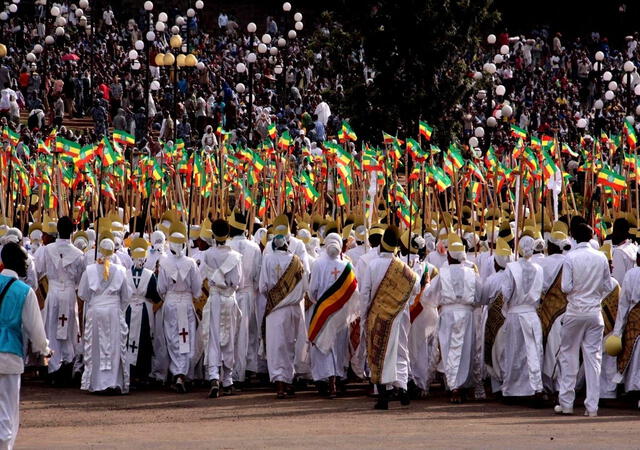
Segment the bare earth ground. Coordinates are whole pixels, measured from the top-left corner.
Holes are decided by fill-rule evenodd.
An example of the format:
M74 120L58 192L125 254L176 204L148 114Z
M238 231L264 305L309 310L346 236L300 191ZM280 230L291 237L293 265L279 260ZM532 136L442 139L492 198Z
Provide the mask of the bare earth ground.
M583 407L577 407L575 416L556 417L549 408L535 409L524 406L510 406L496 401L450 405L442 394L426 400L414 401L406 408L393 401L388 412L372 410L374 401L361 391L350 390L347 396L333 400L321 398L313 391L298 392L297 398L277 401L271 390L259 389L213 400L206 399L206 389L198 388L184 396L165 390L139 391L126 396L108 397L89 394L74 388L53 388L36 381L27 381L23 386L21 408L21 427L17 443L17 448L254 448L426 448L568 448L639 448L638 433L640 414L630 403L617 402L612 406L601 408L599 418L583 418Z

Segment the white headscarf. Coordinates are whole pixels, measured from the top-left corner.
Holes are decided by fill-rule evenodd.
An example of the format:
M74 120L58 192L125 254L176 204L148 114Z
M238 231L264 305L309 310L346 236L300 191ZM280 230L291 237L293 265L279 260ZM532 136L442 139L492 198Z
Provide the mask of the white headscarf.
M518 246L519 254L526 259L529 259L533 254L535 245L535 241L532 237L528 236L523 236L520 240Z
M324 240L325 249L327 254L330 258L335 259L339 256L342 249L342 238L336 233L330 233Z

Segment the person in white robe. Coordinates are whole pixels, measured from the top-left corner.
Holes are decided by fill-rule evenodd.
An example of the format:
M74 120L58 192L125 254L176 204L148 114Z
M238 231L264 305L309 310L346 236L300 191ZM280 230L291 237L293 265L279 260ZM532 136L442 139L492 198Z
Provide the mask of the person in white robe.
M492 305L502 293L502 287L507 276L506 267L512 260L513 255L511 249L506 242L502 238L498 238L491 260L494 264L494 271L482 284L480 300L481 304L487 306L487 312L482 323L482 329L486 331L486 327L489 309ZM494 340L491 349L486 349L483 338L482 361L490 361L490 364L485 364L488 375L490 376L492 392L496 392L500 391L502 384L502 370L499 362L503 360L503 355L506 343L504 326L501 326L494 337ZM504 315L501 308L500 314L504 320ZM485 355L485 350L488 350L491 354Z
M355 246L347 250L346 254L350 259L354 268L357 267L358 262L361 257L369 250L368 245L365 241L366 237L366 227L362 224L358 224L354 227L355 241Z
M410 391L415 398L423 398L428 394L429 388L435 374L438 356L437 333L437 326L439 319L438 310L433 297L427 297L424 292L425 288L438 273L438 269L427 261L419 261L419 253L426 250L426 241L420 236L413 233L410 247L405 244L407 233L404 234L401 247L402 259L406 261L406 255L409 255L409 264L419 277L421 288L419 294L412 298L409 308L410 318L410 326L408 338Z
M410 318L409 309L411 302L420 291L420 277L413 275L414 281L405 303L392 321L384 356L379 382L376 387L378 391L378 401L373 408L384 410L388 409L388 391L396 388L399 392L399 398L402 406L410 405L410 399L407 391L409 375L409 355L408 340L410 325ZM369 338L366 332L366 326L373 302L376 300L378 290L391 264L395 261L400 261L407 270L411 270L402 260L395 257L400 238L397 228L390 226L385 230L381 240L379 256L369 261L365 270L361 284L361 301L367 313L365 320L361 322L364 329L365 343ZM368 355L367 356L370 365L372 358L379 359L379 355Z
M42 315L50 346L53 352L53 356L48 363L48 371L50 375L60 370L64 364L70 370L76 356L81 347L76 289L85 270L84 254L71 244L70 240L73 229L73 225L70 217L64 216L57 223L58 240L40 248L35 257L36 271L39 277L48 277L48 290ZM53 376L52 381L59 377Z
M356 301L356 317L350 326L359 337L357 347L351 349L351 367L356 376L361 379L367 378L369 374L366 365L366 346L364 336L364 326L369 303L362 298L362 292L360 289ZM371 261L379 256L380 245L383 233L386 228L386 224L374 224L369 231L368 240L369 248L358 260L357 264L355 264L356 277L359 283L361 284L368 269L368 266Z
M17 279L26 277L27 265L27 254L17 243L7 243L0 253L4 268L0 274L0 449L13 449L19 428L19 410L21 375L24 371L24 349L26 342L30 340L32 353L50 357L50 352L35 292L29 286Z
M42 242L43 235L42 230L42 223L34 223L29 227L28 234L28 238L29 240L28 245L25 244L27 248L30 255L34 256L38 249L43 245Z
M132 289L125 268L119 265L112 265L108 257L116 250L111 233L105 233L98 240L99 252L97 262L88 266L81 279L78 290L78 297L84 301L84 314L85 318L83 336L84 371L82 375L81 389L93 392L125 393L129 392L129 363L127 359L127 338L129 330L125 320L124 310L128 301L132 294Z
M299 305L301 312L297 329L295 369L300 378L309 379L311 370L309 362L309 347L307 339L307 330L304 300ZM287 247L289 252L298 256L303 265L307 281L310 273L310 262L306 251L306 247L301 240L292 235L290 228L288 216L282 215L274 220L272 231L274 235L282 234L287 241ZM263 256L268 254L273 251L272 246L267 246L263 252Z
M349 337L348 316L351 307L350 303L356 292L355 272L350 262L341 256L343 245L342 237L335 233L331 233L324 239L325 253L314 262L312 267L308 291L309 299L314 305L309 311L311 324L310 332L318 335L310 335L311 342L310 353L311 372L314 382L328 386L328 398L335 398L337 394L337 381L346 378L349 361L348 342ZM322 313L318 308L323 308L322 303L318 304L319 300L328 301L338 301L343 304L325 320L321 329L317 332ZM344 276L345 272L352 275L342 283L348 287L342 298L324 297L330 287L339 290L343 285L335 286L336 282ZM352 280L353 284L347 284L347 280Z
M296 371L295 365L296 359L296 342L299 338L299 331L300 321L304 321L301 304L308 285L307 276L302 262L299 257L288 250L286 235L278 234L271 241L272 250L264 253L261 268L259 287L260 292L267 300L270 296L273 289L292 263L293 258L299 259L294 265L300 269L296 271L298 281L286 294L283 298L278 298L278 303L273 306L270 311L263 311L264 321L263 320L264 336L261 346L262 354L266 354L269 375L271 382L276 384L277 398L282 399L294 394L292 384Z
M125 311L126 322L129 329L127 341L127 359L130 366L130 376L132 384L145 383L152 370L153 342L155 331L155 324L154 305L162 301L157 291L157 277L151 270L144 267L147 255L148 242L141 238L136 238L131 241L130 249L133 265L127 273L130 278L132 293Z
M160 262L163 259L167 256L165 249L166 244L165 240L166 238L164 232L157 230L152 232L150 237L151 245L149 250L149 254L145 263L145 268L152 270L154 273L158 273Z
M430 252L427 258L427 262L439 269L439 268L447 263L448 229L442 228L439 233L438 240L435 247L435 251Z
M582 355L585 371L586 383L585 416L597 416L600 387L600 379L604 323L601 310L601 301L614 287L607 259L602 253L592 248L589 243L594 233L588 225L581 223L572 228L572 234L578 245L568 253L562 269L562 291L567 294L568 305L562 322L559 361L561 370L559 388L559 401L553 410L559 414L573 414L573 406L575 398L575 387L579 366L579 356Z
M633 268L635 265L637 246L629 237L629 223L626 218L621 217L615 220L613 226L613 231L611 237L613 247L612 254L612 275L621 285L627 271Z
M488 222L487 236L486 245L489 251L482 252L478 255L476 263L478 267L479 273L482 280L485 280L495 272L494 258L495 252L491 251L496 248L499 229L496 227L491 228L491 221L485 218Z
M227 240L227 245L241 255L242 267L242 281L236 294L236 299L242 314L235 338L235 352L233 376L234 382L244 383L246 377L246 372L258 373L258 353L260 329L256 305L258 287L262 257L262 253L258 244L250 240L245 236L246 226L246 219L244 215L236 211L231 216L229 222L231 239Z
M437 303L440 307L440 319L438 333L441 356L441 363L438 370L444 374L447 389L451 392L451 402L459 404L462 400L461 389L469 387L473 384L472 374L475 346L475 332L473 311L474 305L478 303L481 295L481 283L478 273L472 268L465 264L466 254L464 246L458 236L452 233L448 238L448 248L447 252L448 264L440 267L439 273L425 290L426 295L435 296Z
M543 271L543 284L541 298L545 295L553 284L558 276L563 266L565 259L564 250L569 248L570 244L567 235L562 231L555 229L550 233L547 245L547 256L538 262ZM561 340L560 335L562 320L565 314L561 314L556 319L549 330L544 350L543 371L543 384L546 391L552 393L558 391L558 384L560 369L558 362L558 354Z
M215 243L204 253L203 264L209 286L209 297L204 307L200 333L202 337L204 353L204 365L206 372L206 377L210 382L209 398L218 398L221 382L224 393L228 395L233 393L233 373L235 353L235 341L242 314L236 299L236 293L242 282L242 255L229 247L227 243L229 236L229 225L227 221L219 219L212 222L212 232Z
M156 379L165 380L169 371L174 378L173 389L179 393L186 393L185 381L193 378L196 362L193 358L196 354L196 317L193 299L201 296L202 286L202 278L199 270L194 260L185 255L187 239L187 232L185 224L176 224L170 229L169 242L170 255L159 259L158 292L164 299L164 303L156 315L159 319L156 323L154 348L158 355L154 364L153 375Z
M611 334L620 338L622 337L628 322L629 313L640 301L640 260L640 251L635 258L637 266L627 271L621 287L621 292L619 298L617 314L614 328ZM640 353L639 346L635 345L632 351L630 362L623 373L618 373L617 369L617 365L614 365L616 372L612 380L614 383L623 384L625 392L640 391ZM637 406L640 408L640 401Z
M533 254L535 242L531 236L522 236L518 244L518 248L521 258L517 261L507 264L506 275L503 279L502 290L504 301L503 311L505 316L504 329L505 348L503 353L504 359L500 364L502 372L502 393L504 397L523 396L531 396L542 393L543 388L541 371L543 358L542 329L536 308L539 303L543 282L543 272L541 267L531 261Z

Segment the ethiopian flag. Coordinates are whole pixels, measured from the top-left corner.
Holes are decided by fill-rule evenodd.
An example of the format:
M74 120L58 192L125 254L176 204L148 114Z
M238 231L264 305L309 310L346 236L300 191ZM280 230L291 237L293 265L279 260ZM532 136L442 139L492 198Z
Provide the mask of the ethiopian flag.
M423 136L427 141L430 141L432 135L433 129L432 127L425 122L421 121L419 121L419 134Z
M93 144L88 144L90 145L83 146L80 153L79 158L75 163L80 167L82 167L88 163L93 159L95 152L95 148Z
M264 218L266 214L267 209L266 204L266 198L263 194L258 211L258 216Z
M439 191L442 192L452 185L451 179L449 177L442 168L438 167L433 167L432 170L433 178Z
M271 140L275 140L277 133L277 131L275 123L270 123L267 128L268 134Z
M347 189L344 182L340 179L338 185L339 183L339 188L336 194L336 200L339 207L342 207L349 203L349 198L348 194Z
M634 128L632 124L627 120L625 120L624 123L624 128L625 132L627 135L627 142L629 146L629 147L634 148L637 146L637 136Z
M106 167L110 166L114 164L122 159L122 155L115 151L109 140L104 136L100 145L100 155L102 159L102 164Z
M451 162L456 169L461 169L464 165L464 159L457 147L455 147L452 143L449 147L447 157Z
M346 140L356 141L357 140L357 136L356 134L351 127L346 121L342 121L341 131L344 138Z
M132 145L136 142L134 136L122 130L117 130L117 129L113 131L113 141L118 144L123 145Z
M543 155L542 160L542 166L544 178L548 179L552 177L558 169L555 163L551 157L547 152L543 150L542 155Z
M69 156L75 160L80 156L81 148L82 148L80 144L74 141L68 140L64 138L58 137L56 140L56 152L60 153L66 156Z
M282 149L287 149L293 144L293 140L290 135L288 131L285 131L279 139L278 142L278 147Z
M512 136L525 140L527 137L527 132L523 129L517 126L512 124L510 127L511 127L511 132Z
M627 186L625 178L616 172L608 168L603 168L599 173L597 179L597 183L604 186L609 187L617 191L624 190Z

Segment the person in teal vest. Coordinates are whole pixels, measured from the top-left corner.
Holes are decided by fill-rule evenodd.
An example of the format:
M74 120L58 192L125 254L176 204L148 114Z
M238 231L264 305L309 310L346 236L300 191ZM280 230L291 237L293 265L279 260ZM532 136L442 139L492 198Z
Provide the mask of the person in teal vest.
M18 279L27 275L27 254L17 243L7 243L2 249L0 255L4 268L0 274L0 449L12 449L15 442L19 424L19 396L21 375L24 370L24 351L27 340L31 341L33 352L51 356L35 292L26 284Z

